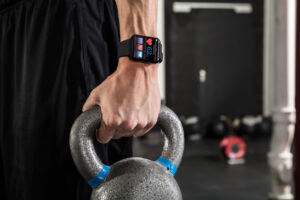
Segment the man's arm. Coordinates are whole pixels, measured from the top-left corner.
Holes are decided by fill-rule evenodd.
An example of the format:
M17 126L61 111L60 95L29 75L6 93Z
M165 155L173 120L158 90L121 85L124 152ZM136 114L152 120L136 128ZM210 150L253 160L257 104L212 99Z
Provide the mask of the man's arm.
M119 18L120 23L121 41L125 40L129 38L134 34L144 35L156 37L157 35L157 14L158 0L116 0L118 8Z
M143 63L131 61L128 57L120 57L117 70L102 83L92 91L83 108L84 111L95 105L100 105L103 116L100 129L97 135L98 142L107 143L111 139L117 139L121 137L135 135L139 136L144 134L156 124L160 108L160 94L158 84L158 64ZM158 0L116 0L119 15L120 27L121 41L128 39L135 34L150 36L157 36L157 12Z

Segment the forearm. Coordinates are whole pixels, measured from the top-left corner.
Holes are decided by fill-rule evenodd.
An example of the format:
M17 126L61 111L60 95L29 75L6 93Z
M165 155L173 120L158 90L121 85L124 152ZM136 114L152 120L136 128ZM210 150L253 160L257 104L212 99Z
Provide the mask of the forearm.
M120 27L120 40L122 41L130 38L134 34L150 36L155 37L157 36L157 20L158 0L116 0L118 11ZM147 72L148 76L155 78L156 81L157 77L158 69L158 64L135 62L131 61L128 57L122 57L119 59L119 63L117 71L130 71L134 73L139 72L143 72L141 73Z
M151 36L156 37L157 35L157 16L158 0L116 0L118 10L120 26L120 36L121 41L125 40L129 38L135 34Z

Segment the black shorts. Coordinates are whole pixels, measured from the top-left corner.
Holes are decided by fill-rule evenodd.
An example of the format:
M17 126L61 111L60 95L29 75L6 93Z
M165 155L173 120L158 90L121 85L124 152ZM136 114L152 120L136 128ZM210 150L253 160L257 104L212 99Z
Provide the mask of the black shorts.
M0 200L55 200L59 199L84 200L88 199L90 194L90 188L81 177L73 163L69 148L69 131L74 120L81 112L82 107L91 90L104 80L108 75L115 71L117 64L117 46L119 42L119 30L117 10L114 0L0 0ZM131 156L131 138L126 138L117 141L113 141L106 145L97 144L97 150L102 161L107 165L123 158Z

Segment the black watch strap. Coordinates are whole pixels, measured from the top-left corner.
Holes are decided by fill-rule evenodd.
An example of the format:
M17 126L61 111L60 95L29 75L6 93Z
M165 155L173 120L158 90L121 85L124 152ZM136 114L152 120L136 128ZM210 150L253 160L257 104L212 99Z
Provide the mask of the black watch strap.
M161 61L160 61L161 63L163 58L162 45L160 41L158 44L158 49L159 59L161 59Z
M118 57L129 56L133 49L133 40L131 39L130 39L120 42L118 49Z

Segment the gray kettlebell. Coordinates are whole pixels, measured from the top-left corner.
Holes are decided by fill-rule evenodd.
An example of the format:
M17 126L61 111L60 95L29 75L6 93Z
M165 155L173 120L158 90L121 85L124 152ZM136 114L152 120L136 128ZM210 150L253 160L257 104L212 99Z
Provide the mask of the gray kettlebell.
M70 137L70 145L72 157L78 169L81 174L93 189L91 197L91 200L154 200L160 199L163 200L182 200L182 195L179 187L174 177L182 158L184 147L184 135L181 123L175 113L168 108L162 105L158 119L158 124L164 132L164 145L162 153L160 157L157 161L134 157L121 160L111 166L107 166L102 163L95 151L93 142L95 131L99 127L101 120L101 111L98 105L80 115L73 124Z

